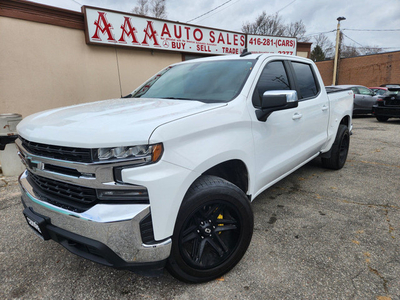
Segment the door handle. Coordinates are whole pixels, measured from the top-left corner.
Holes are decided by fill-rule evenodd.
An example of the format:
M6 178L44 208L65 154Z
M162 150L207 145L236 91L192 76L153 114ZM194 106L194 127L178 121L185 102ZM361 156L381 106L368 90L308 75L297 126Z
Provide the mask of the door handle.
M302 118L302 114L296 113L292 116L293 121L294 120L301 119Z
M324 105L323 104L322 111L327 111L329 109L328 106Z

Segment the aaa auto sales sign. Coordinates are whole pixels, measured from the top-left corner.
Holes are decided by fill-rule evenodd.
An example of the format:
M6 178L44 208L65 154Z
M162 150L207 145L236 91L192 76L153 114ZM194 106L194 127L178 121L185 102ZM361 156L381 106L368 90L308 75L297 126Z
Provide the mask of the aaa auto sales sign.
M180 23L176 23L150 18L95 8L85 6L83 9L85 17L86 27L86 41L90 44L102 44L115 45L185 52L216 54L240 54L245 47L246 37L244 34L232 32L222 31L189 25Z

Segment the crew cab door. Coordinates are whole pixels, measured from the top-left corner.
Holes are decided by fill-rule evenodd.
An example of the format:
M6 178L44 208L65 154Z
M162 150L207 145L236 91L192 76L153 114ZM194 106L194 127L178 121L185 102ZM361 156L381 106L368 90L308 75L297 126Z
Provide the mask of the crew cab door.
M256 195L284 175L318 154L322 146L326 142L329 117L329 105L327 95L321 92L315 72L308 63L286 60L267 61L260 75L252 96L253 111L259 107L264 91L282 90L296 90L298 94L298 107L271 112L265 122L259 120L253 115L253 131L255 150L255 157L256 179L254 190Z
M317 77L318 71L314 70L315 65L310 64L298 61L291 61L290 64L292 68L296 87L299 97L298 113L302 115L302 117L298 125L301 129L301 133L304 140L300 149L300 153L305 153L305 157L312 156L319 152L326 141L328 137L328 128L330 113L330 105L329 100L325 91L323 92L319 84L323 80Z

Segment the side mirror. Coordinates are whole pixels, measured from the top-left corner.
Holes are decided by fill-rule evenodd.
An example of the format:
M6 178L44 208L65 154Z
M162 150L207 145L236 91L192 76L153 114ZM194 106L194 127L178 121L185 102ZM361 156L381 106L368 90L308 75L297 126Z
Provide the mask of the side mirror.
M266 91L263 95L261 102L261 108L256 111L257 120L265 122L269 116L272 112L282 110L294 108L298 106L298 98L296 90L275 90L273 91Z

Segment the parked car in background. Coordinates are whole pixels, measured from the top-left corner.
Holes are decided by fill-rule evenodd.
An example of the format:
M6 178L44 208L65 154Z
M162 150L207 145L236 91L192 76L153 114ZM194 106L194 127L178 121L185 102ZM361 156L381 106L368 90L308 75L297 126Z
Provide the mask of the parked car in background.
M354 93L354 98L353 115L367 114L371 114L372 112L372 106L376 103L377 99L374 92L370 89L364 86L358 85L338 85L334 86L330 86L329 88L338 89L351 89Z
M380 85L380 87L395 88L400 88L400 84L382 84L384 85Z
M383 95L382 95L377 98L377 103L373 107L372 113L378 121L382 122L386 122L390 118L400 118L400 86L397 88L389 88L387 92Z
M379 96L385 94L388 90L388 88L386 87L370 87L368 88L374 92L376 96Z

